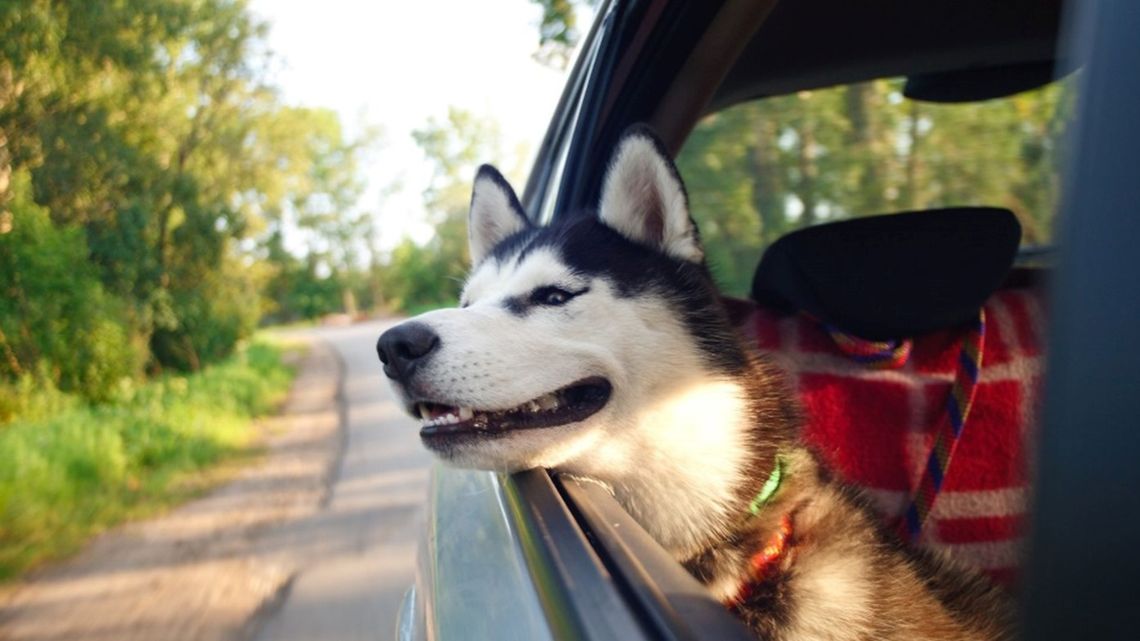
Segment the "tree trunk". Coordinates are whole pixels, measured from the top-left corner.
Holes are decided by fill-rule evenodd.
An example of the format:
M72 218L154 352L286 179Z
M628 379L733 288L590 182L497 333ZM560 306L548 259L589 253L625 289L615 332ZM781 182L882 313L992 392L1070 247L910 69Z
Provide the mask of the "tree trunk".
M3 330L0 327L0 344L3 348L4 357L8 364L9 369L12 374L18 376L23 374L23 369L15 353L11 347Z
M759 121L754 129L754 146L749 155L752 174L755 178L752 196L752 204L760 219L760 235L764 245L768 245L780 236L786 223L784 192L779 167L778 151L776 144L778 133L774 119L766 117Z
M872 104L874 86L870 83L857 83L847 87L844 95L846 112L851 128L848 140L849 147L845 152L851 165L859 168L858 193L849 201L855 210L850 213L857 215L881 214L886 207L885 196L884 174L880 166L881 159L876 144L880 137L879 127L873 116L874 110Z
M919 122L921 115L918 101L911 100L910 104L909 127L910 144L908 150L905 168L905 180L906 198L904 202L910 210L918 210L922 204L919 191L919 155L920 141Z
M9 133L0 123L0 226L6 221L11 225L8 205L12 199L11 188L11 177L13 172ZM19 88L15 80L13 70L10 63L0 63L0 114L4 114L7 110L11 109L19 93Z
M813 124L809 121L804 123L799 132L798 160L799 178L797 186L797 195L803 206L799 227L807 227L816 223L816 210L818 203L817 183L818 177L818 169L814 156L815 137Z
M342 289L342 300L345 314L351 317L355 318L358 312L358 310L355 293L348 287Z

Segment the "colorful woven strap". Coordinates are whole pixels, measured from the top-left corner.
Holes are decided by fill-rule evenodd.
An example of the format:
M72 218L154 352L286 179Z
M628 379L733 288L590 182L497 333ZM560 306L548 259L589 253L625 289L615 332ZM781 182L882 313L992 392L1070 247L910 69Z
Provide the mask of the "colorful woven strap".
M853 360L875 369L896 369L905 364L909 357L912 347L912 341L908 339L893 341L873 341L862 339L837 329L829 325L823 325L839 349Z
M776 576L793 553L794 526L791 514L783 514L776 529L769 537L763 546L749 558L749 577L737 589L736 593L725 600L724 605L730 609L736 609L751 596L755 587Z
M951 391L947 398L945 419L941 422L934 436L934 442L922 476L898 525L898 533L906 540L917 541L927 518L933 509L966 423L976 392L982 363L985 332L985 314L982 310L964 338Z

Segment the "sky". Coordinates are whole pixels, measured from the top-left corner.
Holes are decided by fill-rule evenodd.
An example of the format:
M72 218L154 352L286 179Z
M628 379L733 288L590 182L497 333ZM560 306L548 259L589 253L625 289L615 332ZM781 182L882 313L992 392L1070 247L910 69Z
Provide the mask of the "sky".
M379 216L379 247L390 249L408 234L423 243L432 233L423 221L422 191L427 185L432 170L409 135L426 124L429 118L444 119L451 105L499 122L506 151L523 142L533 155L539 144L562 89L568 72L543 66L531 58L538 45L539 7L526 0L419 0L400 2L381 0L251 0L252 13L271 24L267 42L277 59L271 78L289 104L335 109L350 135L377 124L382 130L382 145L362 169L369 184L357 207ZM397 180L403 186L397 193L382 199L382 189ZM512 164L510 159L489 159L485 162Z

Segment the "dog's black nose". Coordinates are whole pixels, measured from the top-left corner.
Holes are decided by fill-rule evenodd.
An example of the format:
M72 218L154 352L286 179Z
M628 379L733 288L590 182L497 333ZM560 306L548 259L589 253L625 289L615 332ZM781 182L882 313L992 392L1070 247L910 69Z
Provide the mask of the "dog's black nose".
M417 364L421 362L440 346L440 338L427 324L416 322L406 322L388 330L380 336L377 345L377 351L387 377L399 381L407 381Z

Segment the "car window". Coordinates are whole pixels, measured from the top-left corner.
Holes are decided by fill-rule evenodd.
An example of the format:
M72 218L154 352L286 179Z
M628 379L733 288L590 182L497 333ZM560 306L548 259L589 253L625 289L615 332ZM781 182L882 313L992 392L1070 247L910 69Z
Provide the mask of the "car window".
M1058 202L1063 135L1073 112L1073 76L1039 89L983 102L943 104L910 100L903 96L904 79L886 79L768 98L736 105L703 118L687 141L676 161L688 187L693 215L699 225L713 271L726 294L745 295L763 249L784 233L815 224L862 216L949 206L986 205L1005 207L1013 211L1023 227L1023 247L1045 247L1051 242L1053 222Z

